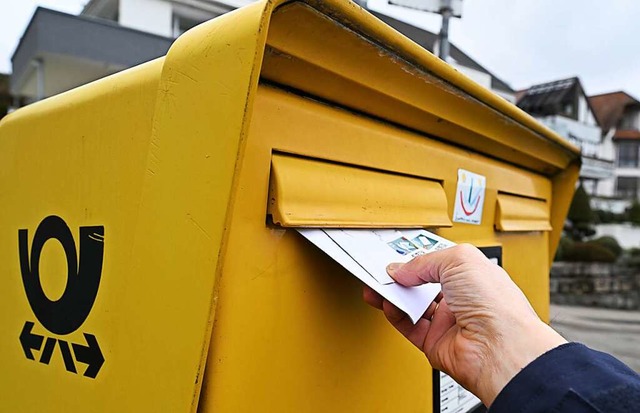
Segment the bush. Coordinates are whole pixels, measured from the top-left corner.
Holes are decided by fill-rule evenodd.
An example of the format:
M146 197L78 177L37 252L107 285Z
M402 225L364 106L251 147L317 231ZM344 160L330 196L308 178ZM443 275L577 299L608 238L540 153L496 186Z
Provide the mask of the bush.
M589 243L593 243L601 246L607 249L612 252L617 259L622 253L623 249L619 244L616 239L610 236L602 236L602 237L589 241Z
M563 254L563 260L571 262L602 262L611 263L616 261L616 255L607 248L595 242L576 242L566 249Z
M564 235L560 239L554 260L555 261L564 261L565 259L565 255L567 250L573 246L574 242L571 238Z
M597 218L597 222L603 224L616 223L620 223L628 221L625 213L620 214L605 210L595 210L594 212Z
M613 214L612 212L598 209L594 211L597 217L597 222L600 223L610 223L614 222Z

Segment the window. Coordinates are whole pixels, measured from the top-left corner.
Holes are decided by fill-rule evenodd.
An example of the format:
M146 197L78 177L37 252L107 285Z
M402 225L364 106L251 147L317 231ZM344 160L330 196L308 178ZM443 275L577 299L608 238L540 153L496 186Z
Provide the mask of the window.
M627 108L624 112L623 116L619 124L619 129L626 130L635 130L640 129L640 111L636 108Z
M207 20L206 18L201 18L197 19L179 15L174 14L173 21L173 33L174 37L178 37L188 30L201 23Z
M566 116L573 117L574 113L573 106L571 103L566 103L568 104L565 104L563 111Z
M636 199L638 195L638 186L639 178L635 177L618 177L616 184L616 192L618 196L629 199Z
M639 142L617 142L617 167L639 167Z

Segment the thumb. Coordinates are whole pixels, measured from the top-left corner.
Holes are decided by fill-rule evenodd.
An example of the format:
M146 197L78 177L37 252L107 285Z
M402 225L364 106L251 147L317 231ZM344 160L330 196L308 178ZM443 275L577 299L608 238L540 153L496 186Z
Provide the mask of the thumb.
M433 271L434 263L427 254L422 256L419 256L406 263L392 263L387 266L386 271L396 282L404 286L416 286L431 282L439 282L439 276L437 271Z
M405 286L415 286L427 283L439 283L444 281L441 277L446 277L445 269L457 266L469 260L486 260L486 257L476 248L467 244L461 244L456 246L424 255L419 256L404 264L400 263L392 263L387 266L387 272L398 283Z

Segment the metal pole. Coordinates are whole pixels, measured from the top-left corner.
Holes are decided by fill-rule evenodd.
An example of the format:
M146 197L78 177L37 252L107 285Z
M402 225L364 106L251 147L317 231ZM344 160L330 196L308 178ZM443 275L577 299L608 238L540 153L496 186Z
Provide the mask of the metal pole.
M446 62L449 56L450 49L448 36L449 30L449 21L452 16L453 12L451 5L451 0L442 0L442 6L440 12L442 15L442 24L441 29L439 35L439 56L442 60Z

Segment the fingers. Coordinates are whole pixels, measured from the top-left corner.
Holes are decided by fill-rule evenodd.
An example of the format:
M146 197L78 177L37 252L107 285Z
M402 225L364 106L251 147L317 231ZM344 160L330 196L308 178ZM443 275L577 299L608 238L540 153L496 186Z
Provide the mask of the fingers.
M433 301L429 306L423 315L422 318L429 320L431 320L436 309L438 305L439 304L435 301Z
M383 305L384 299L381 295L371 288L369 286L363 285L363 300L369 305L380 310L383 310ZM432 318L438 303L442 300L443 296L441 291L434 299L425 312L422 317L423 318L429 320Z
M421 319L414 325L409 316L368 286L363 286L363 298L365 302L373 307L383 310L385 316L390 323L413 344L421 350L426 352L425 347L425 340L430 330L433 320L440 311L439 304L442 299L442 292L437 296L425 312Z
M408 315L403 312L388 301L384 299L383 304L383 310L386 317L391 324L404 336L413 344L422 351L425 339L429 330L431 322L428 319L422 318L414 325Z
M450 248L417 257L405 264L397 263L390 264L387 268L388 274L397 282L405 286L415 286L427 283L434 283L443 282L442 277L447 268L452 268L466 262L476 260L486 260L486 257L476 248L467 244L461 244Z
M368 286L364 285L363 288L363 298L366 303L375 308L382 310L383 308L383 297Z
M425 312L422 317L430 321L434 314L439 302L442 300L443 296L442 292L440 292L429 306Z
M427 336L424 343L424 350L427 355L430 356L430 351L434 346L450 329L456 325L456 319L454 315L450 310L445 300L442 300L438 305L431 320L431 325Z

